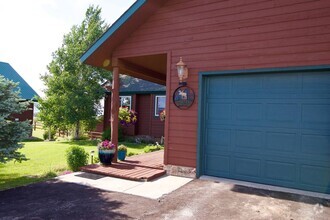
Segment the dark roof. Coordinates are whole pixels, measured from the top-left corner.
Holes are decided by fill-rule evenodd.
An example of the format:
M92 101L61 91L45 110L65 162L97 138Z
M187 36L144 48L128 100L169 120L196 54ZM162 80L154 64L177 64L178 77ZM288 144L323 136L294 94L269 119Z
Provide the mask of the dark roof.
M143 92L145 93L152 92L164 92L166 91L166 87L162 85L151 82L144 80L128 76L122 76L121 79L120 92L126 92L139 93Z
M120 93L128 93L132 94L139 93L145 93L143 94L149 93L166 92L166 87L162 85L151 82L144 80L124 75L123 74L120 78ZM108 83L110 82L106 82L101 85L105 87L110 84Z
M30 87L28 83L16 72L10 64L3 62L0 61L0 75L3 75L5 78L19 83L18 87L20 88L21 92L21 94L20 94L23 99L28 100L34 99L35 96L39 96L38 95L34 90L34 89Z

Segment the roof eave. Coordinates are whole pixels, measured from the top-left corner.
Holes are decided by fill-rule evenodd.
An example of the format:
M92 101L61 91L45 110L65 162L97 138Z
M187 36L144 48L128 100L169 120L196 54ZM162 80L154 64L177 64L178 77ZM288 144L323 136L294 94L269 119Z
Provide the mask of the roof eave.
M129 18L139 9L146 3L146 0L137 0L120 18L116 20L114 24L110 26L106 32L80 57L80 61L84 63L85 63L90 56L110 37L121 27L122 27Z

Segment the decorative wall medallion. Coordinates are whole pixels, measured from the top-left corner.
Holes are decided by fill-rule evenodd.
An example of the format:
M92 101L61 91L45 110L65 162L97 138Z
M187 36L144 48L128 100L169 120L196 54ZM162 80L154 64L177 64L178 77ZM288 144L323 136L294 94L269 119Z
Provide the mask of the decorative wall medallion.
M194 91L189 87L187 86L179 86L175 91L173 95L173 101L176 106L180 109L187 109L193 104L195 97Z

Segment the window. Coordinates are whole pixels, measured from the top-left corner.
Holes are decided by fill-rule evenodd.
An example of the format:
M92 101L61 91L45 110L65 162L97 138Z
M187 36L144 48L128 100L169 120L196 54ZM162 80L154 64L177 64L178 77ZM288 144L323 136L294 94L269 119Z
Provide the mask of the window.
M159 116L159 113L165 109L166 96L155 96L155 116Z
M120 107L127 107L129 111L130 109L131 111L131 102L132 104L131 100L131 96L120 96Z

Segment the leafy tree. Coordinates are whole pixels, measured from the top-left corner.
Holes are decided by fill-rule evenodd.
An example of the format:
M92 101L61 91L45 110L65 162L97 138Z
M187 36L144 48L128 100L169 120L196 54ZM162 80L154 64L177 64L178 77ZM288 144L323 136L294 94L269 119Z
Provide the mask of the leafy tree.
M28 109L28 102L24 101L25 102L20 101L20 91L16 88L18 84L6 79L0 75L0 163L5 163L11 160L15 160L20 162L23 160L27 160L25 156L17 150L23 147L23 144L19 142L28 137L32 129L29 121L21 122L13 120L11 114L17 113L19 114Z
M47 127L57 128L62 128L75 127L75 138L79 138L81 126L95 124L96 116L99 110L99 101L104 94L103 90L100 86L100 82L111 77L110 72L100 69L82 64L79 60L80 56L86 51L91 44L103 34L107 27L105 23L101 18L101 9L98 7L91 6L86 10L85 18L80 25L73 26L68 34L64 35L62 46L53 53L53 59L48 66L49 73L45 74L41 78L44 82L47 88L45 91L46 99L39 99L40 109L40 118Z

